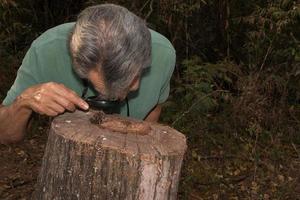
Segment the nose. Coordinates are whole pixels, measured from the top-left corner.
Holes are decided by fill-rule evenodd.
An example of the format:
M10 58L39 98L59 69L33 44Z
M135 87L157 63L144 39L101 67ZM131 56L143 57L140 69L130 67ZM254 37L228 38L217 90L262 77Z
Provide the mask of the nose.
M124 101L128 94L128 90L127 92L123 91L119 91L115 96L117 101Z
M123 96L119 96L118 100L120 101L124 101L127 95L121 95Z

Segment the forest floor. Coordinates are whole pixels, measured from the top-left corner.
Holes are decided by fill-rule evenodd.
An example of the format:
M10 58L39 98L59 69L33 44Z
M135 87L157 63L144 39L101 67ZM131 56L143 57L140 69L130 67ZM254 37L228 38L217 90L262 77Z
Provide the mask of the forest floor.
M290 135L285 135L278 133L278 135L243 135L209 132L204 132L199 129L198 131L188 132L185 133L188 140L188 149L182 170L182 176L179 188L179 199L189 199L193 200L210 199L288 199L294 200L300 199L300 148L299 136L295 137ZM13 145L0 145L0 199L10 200L29 199L33 190L38 174L47 139L47 134L49 125L49 121L43 117L36 116L32 125L24 141ZM14 79L15 71L9 70L4 70L0 68L0 99L2 100Z

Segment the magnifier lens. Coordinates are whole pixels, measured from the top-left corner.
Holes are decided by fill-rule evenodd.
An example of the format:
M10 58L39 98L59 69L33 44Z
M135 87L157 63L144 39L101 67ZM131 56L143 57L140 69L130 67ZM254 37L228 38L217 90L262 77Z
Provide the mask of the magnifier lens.
M85 99L85 100L90 106L91 107L95 109L103 110L105 113L110 114L115 114L113 113L119 114L120 112L120 101L116 101L104 100L100 98L98 97L100 96L92 96Z

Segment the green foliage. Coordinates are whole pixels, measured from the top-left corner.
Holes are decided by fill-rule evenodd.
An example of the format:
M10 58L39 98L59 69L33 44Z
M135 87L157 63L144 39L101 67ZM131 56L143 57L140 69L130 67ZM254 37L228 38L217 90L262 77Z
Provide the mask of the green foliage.
M300 9L296 1L289 0L270 2L263 2L252 0L247 5L239 1L234 1L220 6L227 9L227 17L222 18L229 24L225 27L227 36L223 42L228 44L227 55L222 58L222 54L217 55L223 59L218 59L213 62L207 62L208 53L202 52L196 56L185 59L177 70L177 77L174 81L174 96L180 97L180 107L182 110L178 113L183 113L188 110L188 113L196 112L199 116L206 115L208 111L213 111L217 112L221 110L236 109L239 116L240 127L247 128L249 123L255 123L248 118L256 119L257 112L265 112L266 108L271 109L275 106L284 110L289 105L298 105L300 100L299 97L300 92L299 53L299 23ZM263 115L259 121L266 122L262 126L266 128L271 126L272 122L276 117L268 119L268 115ZM252 107L247 105L257 101L259 99L262 107ZM214 8L214 1L204 4ZM235 102L235 106L225 104ZM180 10L184 12L185 8ZM199 103L196 99L200 99Z
M189 125L197 127L202 123L207 123L207 117L213 113L217 113L222 110L224 105L229 103L229 98L235 87L235 83L240 72L239 67L233 63L227 60L221 61L215 64L203 62L199 57L195 56L190 59L184 60L182 64L182 72L181 77L175 79L173 84L174 88L171 94L170 101L165 105L169 108L165 110L170 113L164 116L164 120L179 128L179 129L184 127L185 130L192 129L192 127L187 128ZM196 120L198 124L187 124L190 119Z
M17 49L19 49L19 45L28 45L27 40L28 40L28 35L32 35L31 29L31 25L26 23L24 20L26 18L33 18L32 13L28 7L26 6L28 2L20 2L20 4L13 1L2 1L0 4L0 17L1 21L0 26L0 48L1 54L11 54L16 53Z
M74 21L78 13L83 5L84 0L68 0L64 1L54 0L49 1L39 0L4 0L0 2L0 51L1 55L13 54L13 55L27 48L36 37L49 28L64 22Z
M231 88L235 77L238 70L234 64L227 61L219 62L215 64L211 63L203 63L199 57L195 57L183 61L182 70L182 76L177 82L174 93L180 95L182 90L185 95L187 101L191 101L193 100L210 94L214 91L219 90L223 92L228 88ZM205 110L209 110L213 108L213 100L212 102L213 97L207 97L203 103L207 105L211 105L212 107L208 106L209 107L199 105L199 107Z
M279 68L288 67L288 68L297 61L300 53L300 47L299 38L300 32L299 28L300 22L300 8L296 1L292 0L278 0L276 1L272 1L262 6L258 5L254 8L252 8L252 12L245 16L234 16L231 18L232 34L231 40L232 40L232 49L239 49L241 52L235 52L238 60L243 63L252 70L261 70L267 67L281 71ZM241 36L244 36L243 46L240 46L240 41L235 41L241 38ZM239 28L243 26L243 30ZM235 8L233 7L233 13Z

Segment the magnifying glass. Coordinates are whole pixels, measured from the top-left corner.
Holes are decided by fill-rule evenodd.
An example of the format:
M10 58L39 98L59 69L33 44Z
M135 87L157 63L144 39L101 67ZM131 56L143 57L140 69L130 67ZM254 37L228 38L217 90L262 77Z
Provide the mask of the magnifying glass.
M104 113L109 114L120 114L121 107L124 103L123 101L115 100L110 100L104 99L100 96L102 95L95 96L85 97L87 92L89 83L88 82L87 80L83 80L84 85L85 87L82 93L82 95L81 97L88 103L91 108L98 110L102 110ZM128 99L127 97L125 98L127 110L127 116L129 117L130 115L129 110L129 106Z
M91 96L83 99L88 103L90 107L95 109L102 110L107 114L112 114L116 113L119 114L120 112L120 106L121 102L119 101L112 101L101 99L99 99L99 96Z

